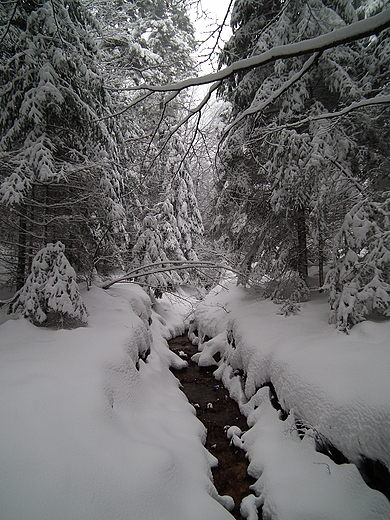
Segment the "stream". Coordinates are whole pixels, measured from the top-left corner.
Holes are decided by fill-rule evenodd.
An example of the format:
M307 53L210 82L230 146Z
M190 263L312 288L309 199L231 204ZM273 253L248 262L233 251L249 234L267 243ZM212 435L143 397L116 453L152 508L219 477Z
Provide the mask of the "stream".
M197 346L193 346L186 335L169 340L170 349L188 362L188 367L181 370L170 369L182 384L182 389L189 401L195 408L198 419L205 425L207 432L206 448L218 459L218 466L212 469L214 484L220 495L229 495L234 499L235 507L231 513L237 520L243 520L240 511L241 500L253 492L248 487L256 481L247 474L248 463L244 451L231 445L226 433L229 426L238 426L243 432L247 430L246 420L239 410L238 404L230 398L227 390L223 387L222 383L214 378L213 373L217 369L217 364L210 367L200 367L190 359L198 351ZM384 464L377 460L372 460L361 456L357 467L367 485L381 492L390 500L390 474ZM316 450L326 455L337 464L349 463L348 459L324 437L320 436L316 440ZM275 409L280 411L282 421L286 418L288 413L281 409L273 384L269 382L264 385L270 387L270 400ZM297 425L298 432L302 427L298 420ZM258 519L262 518L261 510L258 510Z
M218 460L218 466L212 470L215 487L220 495L229 495L234 499L235 507L231 513L237 520L242 520L240 513L240 505L243 498L251 493L249 486L256 481L247 474L248 462L243 451L230 444L226 432L229 426L237 426L243 431L247 430L246 420L239 410L237 403L230 398L228 392L219 381L214 378L213 373L217 367L200 367L195 363L191 361L191 357L198 352L197 346L193 346L186 336L181 336L168 341L170 349L188 362L188 367L181 370L170 369L182 384L182 389L191 404L195 407L197 416L207 429L206 447ZM258 517L261 518L261 510Z

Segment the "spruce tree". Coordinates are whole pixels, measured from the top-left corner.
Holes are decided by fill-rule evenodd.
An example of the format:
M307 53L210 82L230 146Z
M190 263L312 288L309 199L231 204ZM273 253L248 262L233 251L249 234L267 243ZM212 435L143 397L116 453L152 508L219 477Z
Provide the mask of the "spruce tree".
M11 309L14 313L21 312L22 316L29 319L32 323L38 326L46 326L58 328L73 328L86 325L88 313L80 294L76 281L76 273L69 263L64 253L65 247L60 241L55 244L50 243L37 253L32 262L31 272L24 285L16 294Z
M104 120L109 103L97 63L97 27L91 14L78 0L55 0L18 3L14 13L12 3L1 4L0 9L3 31L0 47L2 57L0 69L0 150L3 167L0 187L2 220L9 220L14 232L6 247L16 259L16 286L21 287L29 270L35 252L50 241L60 238L67 247L69 258L80 269L91 271L105 244L110 244L111 257L118 245L117 233L123 226L124 213L120 198L122 181L121 158L124 153L118 126L114 120Z
M363 178L366 184L371 175L363 162L362 135L366 130L370 111L358 114L332 120L321 120L320 116L336 112L352 102L386 91L388 83L380 63L387 63L385 34L380 38L341 46L318 55L280 60L261 68L234 75L220 93L233 103L232 120L238 122L232 126L221 150L219 194L218 206L223 209L223 220L219 223L220 233L230 225L229 233L249 265L255 261L260 273L276 277L293 268L305 280L309 260L320 265L320 285L323 280L322 266L332 248L332 241L346 210L360 199ZM238 1L234 5L231 20L233 35L221 55L221 64L228 65L237 60L261 53L274 47L312 38L349 24L369 14L366 4L356 11L351 1L333 1L311 0L307 2ZM247 108L263 105L264 109L247 118L237 119ZM290 81L290 88L275 96ZM381 76L381 87L376 81Z
M194 191L193 182L188 170L188 166L183 157L185 151L179 137L174 135L170 147L171 152L167 164L167 176L170 181L163 193L164 197L160 203L156 203L144 219L143 224L133 248L133 255L136 265L143 266L158 262L166 262L167 267L171 261L197 260L196 247L196 242L203 233L203 226ZM154 288L156 295L160 295L163 291L174 288L181 284L195 282L199 282L198 275L190 270L181 270L176 272L172 270L167 272L150 275L142 281L149 287Z

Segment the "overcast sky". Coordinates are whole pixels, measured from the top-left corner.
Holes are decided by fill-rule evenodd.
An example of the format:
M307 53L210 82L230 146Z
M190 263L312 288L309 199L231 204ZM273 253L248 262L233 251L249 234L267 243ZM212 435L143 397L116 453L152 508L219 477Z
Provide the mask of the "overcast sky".
M206 38L208 33L216 28L216 23L221 24L228 8L230 0L215 0L207 1L203 0L202 4L203 10L209 14L209 19L202 19L195 21L195 24L198 40L202 40ZM230 28L225 28L222 35L222 39L226 42L229 38L231 33ZM211 66L206 64L202 66L202 71L206 73L211 71ZM214 39L213 42L209 41L207 45L208 47L212 47L216 41ZM227 23L231 20L229 15ZM205 53L204 49L201 53Z

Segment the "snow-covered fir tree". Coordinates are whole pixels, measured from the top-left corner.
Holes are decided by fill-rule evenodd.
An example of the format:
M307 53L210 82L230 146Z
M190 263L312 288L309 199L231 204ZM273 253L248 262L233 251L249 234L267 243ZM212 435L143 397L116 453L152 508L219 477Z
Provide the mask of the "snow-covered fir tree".
M103 79L99 73L97 61L97 27L88 9L78 0L56 0L34 3L1 3L0 11L3 27L10 21L1 41L0 87L1 91L0 150L3 167L0 187L2 216L14 230L12 238L7 245L17 259L16 286L21 286L29 269L34 252L51 240L60 238L66 244L69 257L78 267L91 271L97 258L108 244L107 256L114 256L118 245L117 233L123 228L124 213L120 198L122 186L121 158L125 155L117 122L103 119L110 102L103 87Z
M158 267L168 267L170 261L185 261L186 259L180 245L180 240L181 236L172 205L167 198L163 203L155 205L152 213L146 216L143 221L142 226L132 251L133 259L133 267L138 267L148 269L154 264ZM151 288L156 296L161 296L162 292L173 289L189 280L187 274L183 271L167 270L162 272L158 272L138 278L139 283L143 284L150 290Z
M165 191L165 199L160 203L156 204L150 212L144 219L143 224L133 249L133 255L136 265L143 266L158 262L197 260L196 243L203 233L203 225L196 198L192 179L186 167L186 163L183 159L184 150L178 136L174 136L170 148L174 150L168 162L168 174L170 173L171 179ZM176 272L172 271L148 276L145 282L148 286L154 288L157 294L166 289L197 279L197 274L186 270Z
M172 139L171 154L168 163L167 168L170 179L167 191L168 195L168 200L172 206L173 210L173 214L176 220L179 233L179 244L184 257L188 260L197 260L195 249L196 238L201 236L204 230L192 179L188 168L188 164L184 157L185 155L185 149L181 140L175 135Z
M15 296L11 309L14 313L19 312L35 325L59 328L73 328L86 325L88 313L81 296L76 281L76 274L65 255L65 247L60 241L55 244L49 243L37 253L32 262L31 272L24 285Z
M167 2L162 0L140 2L131 0L126 2L107 0L99 0L93 4L92 9L102 29L102 37L100 41L101 62L104 70L104 80L115 102L115 114L121 114L121 125L129 159L123 200L127 215L127 227L132 245L142 224L142 219L154 205L161 202L169 180L167 162L171 152L170 132L180 118L180 113L185 102L185 94L165 105L166 96L161 94L145 99L133 107L128 107L140 93L120 89L132 88L142 83L160 84L183 79L186 75L195 73L195 63L192 55L195 48L194 28L189 18L189 4L185 2Z
M370 314L390 317L390 198L389 193L385 193L381 202L360 201L347 214L335 241L336 252L334 256L334 264L328 272L325 285L329 292L331 308L330 321L336 323L339 329L347 331L355 324L363 320Z
M280 60L261 68L233 75L221 90L222 95L232 102L232 125L221 150L217 208L222 216L217 223L219 233L227 236L242 253L244 262L249 266L255 262L260 274L278 278L285 270L295 269L305 280L309 261L320 265L319 284L323 283L323 264L332 249L332 241L347 209L357 202L368 185L372 185L373 163L382 164L387 154L382 146L388 139L384 124L370 115L379 115L376 109L360 111L347 117L321 120L321 116L340 110L352 102L388 92L389 79L386 67L388 60L388 33L384 32L380 37L344 45L317 55ZM365 2L357 11L350 0L326 2L317 0L291 2L238 0L234 4L231 19L233 35L221 56L221 64L228 65L239 59L259 54L274 47L312 38L342 27L373 13L369 8L373 3ZM372 140L382 144L371 151L362 137L367 135L367 127ZM240 117L249 107L254 115ZM386 6L376 4L377 11Z

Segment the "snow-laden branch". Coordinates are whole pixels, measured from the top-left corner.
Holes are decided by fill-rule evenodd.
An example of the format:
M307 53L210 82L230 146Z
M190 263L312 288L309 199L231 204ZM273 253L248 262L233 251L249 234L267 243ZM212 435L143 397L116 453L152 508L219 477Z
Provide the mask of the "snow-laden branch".
M341 117L356 109L363 108L368 106L386 104L390 104L390 95L380 95L372 98L364 99L358 102L354 102L350 105L336 112L330 112L321 114L317 116L309 116L296 122L283 125L283 127L288 128L292 128L301 126L310 122L338 117Z
M221 140L229 133L231 129L248 116L262 111L270 105L287 90L303 76L310 68L314 63L320 54L319 52L316 52L306 61L302 68L287 81L278 89L268 97L266 101L259 103L252 102L251 106L240 114L232 123L227 126L225 130Z
M146 90L150 92L159 92L178 91L193 87L222 81L236 73L263 66L278 59L295 57L318 52L320 53L328 49L367 37L372 35L377 34L390 27L390 9L387 9L372 17L354 23L337 30L331 32L314 38L291 44L278 46L260 54L236 62L218 72L198 77L194 77L181 81L158 86L145 84L128 88L133 91Z
M234 273L241 276L244 274L236 269L227 266L223 264L219 264L209 261L168 261L162 261L135 268L124 275L101 286L103 289L107 289L117 283L132 279L134 279L158 273L178 270L191 269L215 269L219 270L223 269Z
M390 95L379 95L374 97L354 102L340 110L335 112L327 112L314 116L309 116L294 122L281 125L273 126L268 130L266 132L262 133L260 137L262 137L266 134L285 129L297 128L312 122L342 117L355 110L375 105L390 104Z

